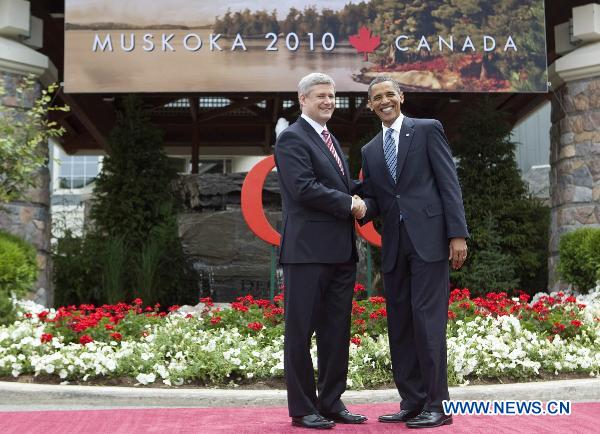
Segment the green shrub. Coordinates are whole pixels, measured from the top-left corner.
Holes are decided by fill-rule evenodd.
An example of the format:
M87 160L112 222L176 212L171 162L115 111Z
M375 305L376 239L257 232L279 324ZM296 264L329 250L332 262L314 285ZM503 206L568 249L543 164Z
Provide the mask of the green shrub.
M478 249L471 250L470 265L454 272L454 277L462 283L462 287L473 289L473 294L479 294L484 291L501 290L517 287L519 282L517 277L515 263L511 255L501 251L500 246L502 241L497 229L497 224L492 214L484 215L481 225L471 228L471 239L478 244Z
M54 303L55 307L83 303L96 302L99 298L97 294L101 291L98 278L101 272L99 258L97 253L99 243L93 237L75 237L71 230L66 230L63 236L58 239L52 250L54 294Z
M574 231L562 235L559 246L559 259L558 270L559 274L563 280L574 285L581 293L587 293L589 289L595 287L596 282L600 279L600 228L581 228Z
M14 313L14 307L10 299L12 294L18 297L24 296L33 286L37 277L36 251L32 246L20 238L2 231L0 231L0 324L7 324L13 322L15 318Z
M197 276L185 257L177 225L177 211L180 205L172 190L172 182L178 174L171 169L163 147L161 133L151 122L139 98L130 96L123 98L116 125L109 138L111 152L103 161L103 169L96 181L90 214L93 225L82 239L69 235L60 239L55 250L55 299L57 305L89 303L114 303L140 297L148 304L159 303L163 305L195 303L197 295Z
M515 157L515 143L510 140L512 127L508 120L508 115L496 109L488 97L483 97L463 113L459 130L461 134L452 144L455 157L459 159L457 170L462 189L467 224L472 236L467 242L471 253L460 271L452 271L451 279L457 287L468 287L475 293L482 293L487 288L519 288L531 293L547 290L547 248L550 219L549 208L538 199L530 197L525 184L521 177ZM493 227L489 227L489 218L493 219ZM494 268L493 273L487 272L490 265Z

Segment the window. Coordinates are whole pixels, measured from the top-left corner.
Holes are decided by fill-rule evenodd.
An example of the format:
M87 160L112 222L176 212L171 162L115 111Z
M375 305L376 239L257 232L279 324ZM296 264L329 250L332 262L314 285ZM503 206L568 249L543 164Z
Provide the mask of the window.
M58 184L58 188L63 189L79 189L84 187L91 183L95 179L99 172L100 168L100 156L70 156L66 154L61 150L60 157Z
M231 173L232 168L231 164L231 160L225 159L218 159L213 160L200 160L198 166L198 174L213 173Z

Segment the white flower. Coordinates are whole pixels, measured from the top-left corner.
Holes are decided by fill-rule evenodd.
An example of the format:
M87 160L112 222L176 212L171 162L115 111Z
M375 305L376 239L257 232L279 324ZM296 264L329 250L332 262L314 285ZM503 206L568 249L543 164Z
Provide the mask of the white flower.
M147 384L154 383L156 379L156 377L154 373L144 374L145 373L141 373L136 376L136 380L141 384L145 385Z

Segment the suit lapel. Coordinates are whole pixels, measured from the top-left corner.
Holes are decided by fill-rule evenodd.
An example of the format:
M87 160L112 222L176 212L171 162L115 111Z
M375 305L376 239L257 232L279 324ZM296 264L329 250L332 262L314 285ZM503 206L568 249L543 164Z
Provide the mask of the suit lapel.
M329 160L332 165L334 169L342 179L347 186L348 184L347 176L342 175L337 162L324 141L317 133L313 127L305 120L301 117L299 117L298 120L306 132L308 136L313 142L323 153ZM344 164L344 159L339 146L336 146L337 140L331 135L334 147L338 153L338 155L342 161L343 166ZM344 165L344 170L346 174L349 173L347 169Z
M411 118L405 117L402 123L398 144L397 166L396 171L397 169L396 178L398 184L402 171L406 161L406 157L414 136L414 127L415 123Z

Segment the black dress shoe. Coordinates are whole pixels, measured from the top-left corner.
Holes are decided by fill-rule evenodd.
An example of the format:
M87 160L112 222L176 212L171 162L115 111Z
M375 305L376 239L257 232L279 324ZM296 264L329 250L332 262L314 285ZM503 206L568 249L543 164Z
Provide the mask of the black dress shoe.
M369 419L363 415L350 413L347 409L342 411L337 413L324 413L325 417L339 423L348 424L359 424L363 423Z
M419 415L421 411L417 410L412 411L410 410L400 410L399 412L391 414L383 415L378 417L379 422L388 423L397 423L404 422Z
M406 422L406 426L410 428L427 428L438 427L444 425L448 425L452 424L452 416L440 412L436 412L428 411L424 410L417 416L411 419Z
M329 429L335 426L334 422L318 414L312 414L299 417L292 417L292 425L306 428L321 429Z

